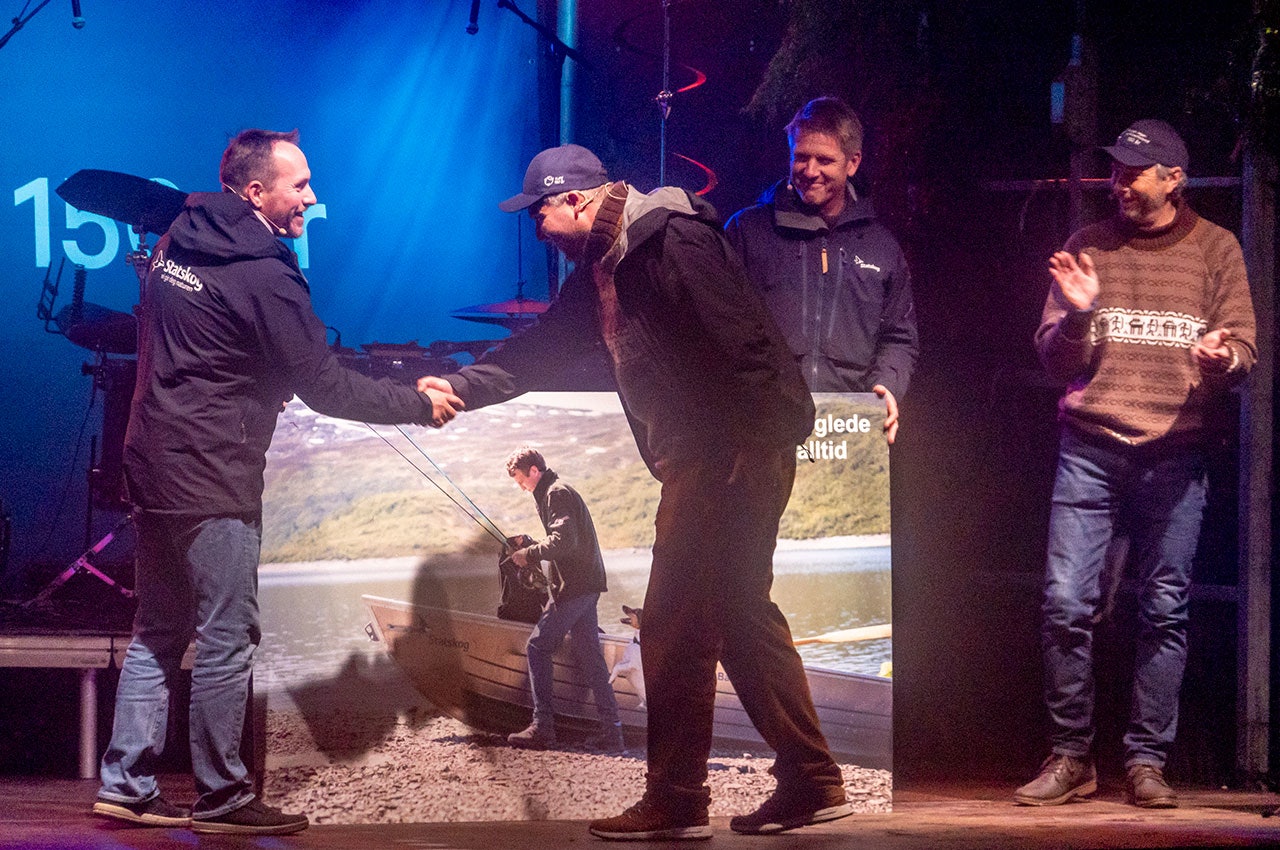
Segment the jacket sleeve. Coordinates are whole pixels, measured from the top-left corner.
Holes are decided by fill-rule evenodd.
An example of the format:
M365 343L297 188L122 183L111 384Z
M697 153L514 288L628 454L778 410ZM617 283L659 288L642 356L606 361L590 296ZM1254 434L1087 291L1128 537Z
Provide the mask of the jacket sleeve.
M1051 280L1040 324L1034 336L1034 344L1041 363L1050 377L1059 383L1066 385L1088 376L1092 369L1093 347L1090 337L1090 330L1095 314L1095 310L1077 310L1063 300L1056 284ZM1077 257L1082 250L1089 252L1076 233L1062 249Z
M892 276L878 331L876 352L870 375L872 385L883 384L900 402L906 394L918 356L919 346L917 324L912 292L910 272L905 258L899 249L895 271Z
M813 428L814 403L797 365L777 325L749 283L743 265L722 232L703 223L674 215L665 229L659 279L668 290L668 297L675 302L686 301L711 345L720 351L729 366L734 401L742 413L734 419L745 431L737 436L748 443L758 443L762 437L779 446L803 443Z
M471 410L502 402L540 388L588 356L599 343L598 322L585 274L576 273L568 279L559 296L534 324L516 334L472 364L455 373L442 376Z
M531 560L563 561L572 557L579 545L581 535L576 522L577 506L576 501L571 493L561 487L551 487L547 494L547 518L545 524L546 536L526 549Z
M1206 380L1227 388L1235 386L1245 379L1257 359L1256 322L1246 268L1238 240L1227 231L1217 231L1222 235L1210 245L1206 255L1213 281L1213 299L1210 310L1209 330L1223 328L1232 332L1227 344L1234 354L1234 365L1224 374L1217 376L1206 375Z
M316 412L335 417L381 424L411 423L428 424L432 418L431 402L413 387L399 384L387 379L374 379L344 367L326 343L324 325L316 315L303 281L284 272L264 279L263 285L252 287L252 318L262 349L262 356L275 366L272 371L282 375L286 386Z

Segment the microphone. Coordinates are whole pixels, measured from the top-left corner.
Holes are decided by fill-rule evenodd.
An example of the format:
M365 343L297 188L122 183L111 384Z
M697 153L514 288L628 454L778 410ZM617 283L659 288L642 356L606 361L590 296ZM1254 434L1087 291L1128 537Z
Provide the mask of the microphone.
M478 26L477 22L480 4L480 0L472 0L470 8L469 22L465 29L468 34L473 35L478 32ZM78 2L78 0L73 0L73 2Z
M72 11L73 15L72 22L74 28L79 29L84 28L86 21L82 14L81 4L80 0L72 0Z

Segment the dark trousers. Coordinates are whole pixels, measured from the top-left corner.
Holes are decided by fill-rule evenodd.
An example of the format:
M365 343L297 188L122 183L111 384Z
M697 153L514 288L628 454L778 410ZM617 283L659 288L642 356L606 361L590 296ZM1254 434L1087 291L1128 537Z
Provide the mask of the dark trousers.
M772 565L779 520L789 498L795 474L794 451L752 452L732 480L734 457L708 456L666 465L663 474L651 573L644 605L642 655L648 700L648 786L656 794L695 802L708 799L705 783L712 736L717 660L721 663L754 725L777 755L774 770L780 786L842 785L842 777L822 735L801 662L784 616L771 600Z

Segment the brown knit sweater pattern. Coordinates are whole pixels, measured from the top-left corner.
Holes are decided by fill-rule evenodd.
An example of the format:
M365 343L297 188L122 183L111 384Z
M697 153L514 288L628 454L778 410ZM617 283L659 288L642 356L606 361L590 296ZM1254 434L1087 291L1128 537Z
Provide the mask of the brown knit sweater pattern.
M1084 228L1069 238L1064 250L1077 257L1083 252L1093 260L1101 289L1093 310L1077 311L1064 302L1052 284L1034 341L1049 375L1068 384L1059 406L1062 421L1084 434L1128 445L1198 442L1204 436L1214 404L1221 401L1224 392L1243 379L1256 359L1255 319L1240 245L1232 233L1201 218L1183 201L1169 227L1153 232L1140 232L1118 217ZM1189 350L1207 331L1228 328L1234 361L1226 373L1201 373Z

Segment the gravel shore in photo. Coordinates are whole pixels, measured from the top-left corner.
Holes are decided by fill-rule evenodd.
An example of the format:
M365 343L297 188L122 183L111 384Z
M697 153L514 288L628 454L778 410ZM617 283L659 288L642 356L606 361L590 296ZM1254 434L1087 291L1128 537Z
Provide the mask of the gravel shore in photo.
M479 733L423 704L400 712L394 722L340 710L325 714L322 723L291 708L266 712L267 749L264 794L270 804L306 813L314 824L331 824L522 820L581 820L616 815L639 799L645 786L644 740L629 740L627 754L605 755L570 745L555 750L539 751L511 749L500 736ZM773 758L768 754L715 749L710 759L711 816L727 816L751 811L772 792L776 781L767 772ZM880 813L891 810L892 773L842 764L846 788L857 812Z

